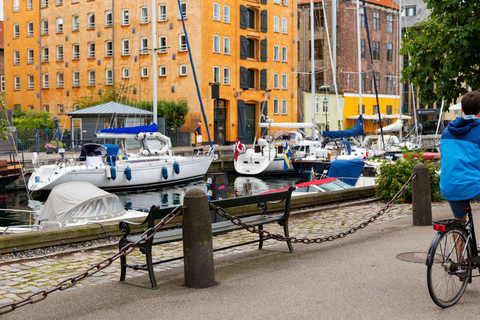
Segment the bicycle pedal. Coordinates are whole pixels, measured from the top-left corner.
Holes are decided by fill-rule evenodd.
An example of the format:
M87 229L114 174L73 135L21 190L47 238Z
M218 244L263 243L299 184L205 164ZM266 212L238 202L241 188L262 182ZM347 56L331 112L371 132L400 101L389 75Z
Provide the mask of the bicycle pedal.
M476 257L471 257L466 259L466 262L469 263L473 263L480 264L480 256L474 256Z

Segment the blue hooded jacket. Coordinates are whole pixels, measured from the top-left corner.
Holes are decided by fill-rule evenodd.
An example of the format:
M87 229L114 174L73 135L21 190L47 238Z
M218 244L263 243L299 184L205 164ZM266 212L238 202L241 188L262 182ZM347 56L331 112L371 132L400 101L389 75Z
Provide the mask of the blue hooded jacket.
M480 119L472 115L459 117L449 124L442 134L440 147L441 155L441 163L440 188L445 199L452 201L467 200L471 199L480 194Z

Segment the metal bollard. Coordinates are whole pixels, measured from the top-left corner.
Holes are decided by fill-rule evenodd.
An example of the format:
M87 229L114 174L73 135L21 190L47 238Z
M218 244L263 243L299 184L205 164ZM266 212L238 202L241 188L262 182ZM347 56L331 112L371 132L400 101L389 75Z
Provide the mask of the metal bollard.
M413 225L418 226L432 225L431 193L430 177L426 165L422 163L418 163L413 167L413 172L416 176L412 183L412 199L413 221Z
M186 287L197 288L204 288L216 285L214 271L213 249L212 238L212 231L210 211L206 195L201 189L191 189L186 194L184 198L184 205L185 207L182 220L183 243L184 259L184 269L185 283Z

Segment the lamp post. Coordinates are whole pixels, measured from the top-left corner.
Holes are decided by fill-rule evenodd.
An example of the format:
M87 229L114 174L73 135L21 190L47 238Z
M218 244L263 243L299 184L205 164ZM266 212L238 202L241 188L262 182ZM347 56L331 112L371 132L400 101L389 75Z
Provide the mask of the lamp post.
M329 131L328 116L328 104L329 102L327 97L324 97L323 102L323 113L325 114L326 118L326 122L325 131Z

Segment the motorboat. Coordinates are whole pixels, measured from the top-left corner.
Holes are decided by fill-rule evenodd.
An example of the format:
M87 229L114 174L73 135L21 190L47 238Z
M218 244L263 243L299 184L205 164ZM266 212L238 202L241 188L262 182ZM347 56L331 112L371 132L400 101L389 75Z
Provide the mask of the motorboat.
M215 158L215 146L191 156L178 156L173 154L170 138L160 133L156 124L152 125L117 129L103 129L96 134L97 138L102 138L120 142L121 147L114 144L103 144L99 143L85 144L82 148L80 156L74 159L66 159L63 153L60 161L50 165L38 166L38 156L32 160L36 166L27 186L30 191L52 190L56 186L66 182L79 181L89 182L100 188L109 190L132 189L173 184L202 178ZM126 140L139 142L140 147L136 153L128 153Z
M113 221L126 220L146 217L148 212L132 210L126 210L117 195L105 191L87 182L69 182L58 185L53 188L40 212L36 218L34 225L16 225L5 227L0 227L0 234L7 234L45 230L92 224L100 224Z
M294 173L293 166L289 163L291 158L302 157L306 155L310 149L320 145L318 141L307 138L306 134L302 131L297 130L270 132L272 127L285 128L298 128L313 127L313 124L303 123L274 123L272 121L265 123L260 123L260 128L268 128L269 130L267 135L257 140L252 147L239 154L237 159L234 163L235 170L240 174L249 175L259 175ZM289 150L292 152L290 157Z

